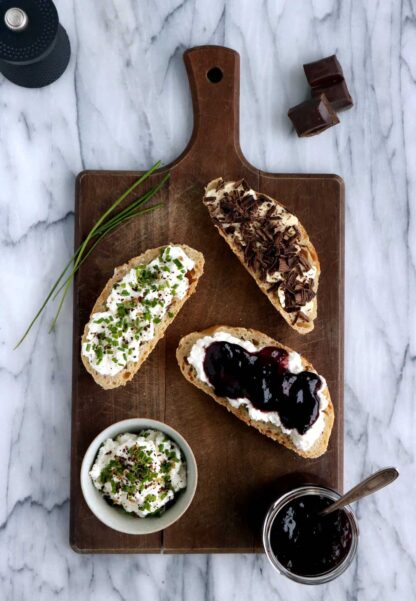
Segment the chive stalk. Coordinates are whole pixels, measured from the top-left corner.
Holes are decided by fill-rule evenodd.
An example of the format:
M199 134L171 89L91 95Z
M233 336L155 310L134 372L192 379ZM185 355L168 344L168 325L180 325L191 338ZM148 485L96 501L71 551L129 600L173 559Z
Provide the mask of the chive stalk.
M54 329L70 287L77 271L100 242L112 231L124 223L126 223L135 217L154 211L163 205L159 203L150 207L142 208L142 206L155 196L166 183L171 174L166 174L159 183L148 190L118 213L111 215L116 208L142 183L161 165L159 160L145 173L132 184L100 217L72 256L54 284L37 312L24 333L17 343L14 349L18 348L23 342L51 299L55 300L61 293L61 298L49 331Z

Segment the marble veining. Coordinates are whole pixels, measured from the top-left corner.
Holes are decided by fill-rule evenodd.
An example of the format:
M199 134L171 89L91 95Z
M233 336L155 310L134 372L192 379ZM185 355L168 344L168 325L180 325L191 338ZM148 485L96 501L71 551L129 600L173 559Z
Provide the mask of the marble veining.
M416 6L412 0L360 1L348 0L220 0L110 1L57 2L61 19L71 38L72 58L66 74L49 88L34 90L21 89L0 77L0 259L2 290L0 297L0 391L2 412L0 423L0 597L6 601L91 599L180 601L317 600L324 599L409 601L416 598L415 440L416 278L415 162L416 158ZM84 168L142 169L161 158L167 164L183 150L192 130L191 104L181 55L187 47L210 43L228 45L241 53L241 144L248 161L268 171L339 173L346 181L346 292L345 487L379 467L395 464L402 472L396 485L358 504L361 536L358 559L338 581L311 590L276 576L263 556L78 556L68 545L72 303L68 301L55 334L47 335L52 312L47 310L24 345L14 353L12 347L70 255L73 242L74 175ZM316 138L297 140L286 114L288 108L305 98L307 91L301 64L335 52L340 56L355 103L354 109L341 115L341 124Z

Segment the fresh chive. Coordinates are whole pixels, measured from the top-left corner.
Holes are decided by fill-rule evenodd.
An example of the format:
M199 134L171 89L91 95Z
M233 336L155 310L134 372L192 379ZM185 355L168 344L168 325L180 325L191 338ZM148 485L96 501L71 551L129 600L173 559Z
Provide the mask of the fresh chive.
M125 191L96 222L84 240L74 253L54 284L37 312L24 333L17 343L14 350L21 345L53 296L53 300L62 292L61 298L49 332L52 331L55 326L62 308L63 304L76 273L84 262L106 235L117 227L135 217L152 211L163 205L159 204L143 209L139 207L148 201L165 185L171 174L166 174L159 183L146 192L117 214L110 218L111 213L143 182L160 166L162 162L158 161ZM70 268L71 270L68 277L61 283ZM90 245L94 238L97 239Z
M91 238L99 231L99 227L118 205L141 183L150 176L156 168L160 165L160 161L158 161L125 192L113 204L99 219L91 230L82 244L80 252L75 260L73 270L71 275L72 277L65 286L63 292L59 305L49 331L51 332L55 326L74 275L79 268L80 264L80 258L85 250ZM110 221L112 229L120 223L117 215ZM168 173L162 181L164 182L168 180L169 174ZM155 190L159 190L158 186L156 186ZM128 218L131 218L133 215Z

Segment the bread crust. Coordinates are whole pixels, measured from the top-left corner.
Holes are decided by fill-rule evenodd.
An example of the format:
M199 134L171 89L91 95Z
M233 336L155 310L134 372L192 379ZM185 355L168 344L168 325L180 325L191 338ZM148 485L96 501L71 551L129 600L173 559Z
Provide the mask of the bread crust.
M334 411L328 387L322 390L328 401L328 407L324 410L325 418L325 429L319 438L309 450L305 451L296 447L289 435L286 434L276 425L251 419L246 408L242 406L235 408L223 397L217 397L212 388L198 378L194 368L186 361L192 347L198 339L215 333L219 331L228 333L241 339L249 341L258 346L275 346L291 353L291 349L257 330L217 325L199 332L192 332L180 340L176 353L178 363L184 377L195 386L203 391L245 423L255 428L260 432L305 458L317 458L326 452L334 421ZM317 373L312 364L305 358L301 357L303 369Z
M195 264L194 268L187 274L189 281L189 287L187 293L183 299L174 299L167 312L161 322L155 325L155 334L152 340L144 342L141 348L140 356L137 362L128 362L123 370L113 376L100 374L94 368L87 357L82 354L82 344L86 342L89 329L89 321L85 326L81 342L81 359L86 369L103 389L111 389L126 385L134 376L162 337L169 326L185 303L195 291L199 279L203 273L204 263L204 255L187 245L170 243L164 246L148 250L124 264L115 268L113 277L109 279L94 305L90 315L90 320L94 313L106 310L105 304L114 284L121 280L131 269L141 264L147 264L159 256L162 249L169 245L180 247ZM173 316L169 316L169 311Z
M214 223L217 230L237 257L241 263L253 278L260 289L289 325L300 334L306 334L314 329L314 321L317 316L317 293L312 302L312 309L309 315L310 321L299 320L293 324L294 313L288 313L281 304L277 294L273 294L268 291L270 284L259 279L254 269L245 262L244 254L233 241L232 236L227 235L223 229ZM301 235L299 244L307 248L311 259L311 266L316 267L316 294L318 289L321 270L317 252L301 222L298 219L298 227ZM209 183L206 188L206 192L216 189L222 178L217 178ZM289 212L284 206L275 199L263 193L260 194L278 206Z

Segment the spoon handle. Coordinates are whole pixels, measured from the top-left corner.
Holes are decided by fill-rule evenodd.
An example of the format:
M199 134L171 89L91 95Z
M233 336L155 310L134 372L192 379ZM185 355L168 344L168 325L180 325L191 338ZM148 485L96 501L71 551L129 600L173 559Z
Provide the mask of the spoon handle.
M336 501L322 511L320 515L326 515L342 507L368 495L373 493L391 483L398 477L399 473L397 469L392 467L388 467L378 471L361 482L342 496Z

